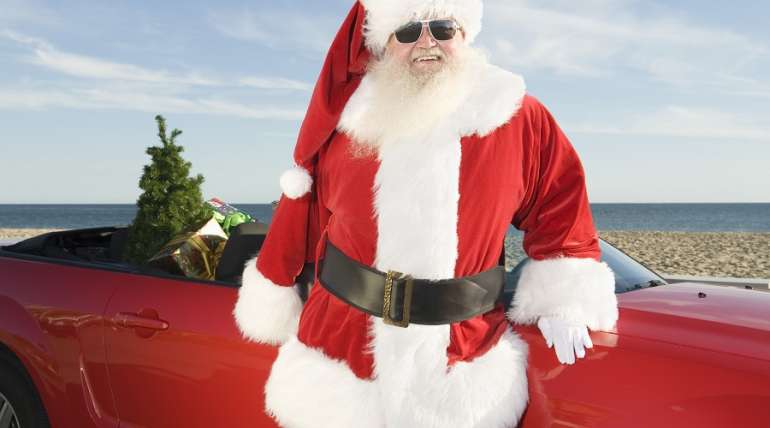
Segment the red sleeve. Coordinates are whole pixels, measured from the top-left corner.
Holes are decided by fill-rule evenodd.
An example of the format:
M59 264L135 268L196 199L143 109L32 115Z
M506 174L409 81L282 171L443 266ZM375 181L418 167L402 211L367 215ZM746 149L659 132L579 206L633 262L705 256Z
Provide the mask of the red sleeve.
M264 276L276 284L287 286L294 285L296 278L301 272L305 264L314 262L316 249L322 232L329 218L329 212L323 204L317 191L318 183L314 180L313 185L309 193L297 199L291 199L283 193L275 212L269 230L257 259L257 267Z
M548 110L536 99L530 97L525 113L528 117L528 124L525 128L524 140L526 194L512 221L513 226L525 232L523 248L530 258L538 260L560 256L600 259L600 249L587 194L584 170L577 153Z
M285 187L262 247L257 257L246 262L238 295L233 311L236 324L244 338L260 343L275 344L283 343L296 333L303 304L294 284L307 261L313 261L320 233L324 228L329 215L323 206L313 183L296 198L289 197ZM301 181L312 180L312 171L298 173L294 171L291 176Z

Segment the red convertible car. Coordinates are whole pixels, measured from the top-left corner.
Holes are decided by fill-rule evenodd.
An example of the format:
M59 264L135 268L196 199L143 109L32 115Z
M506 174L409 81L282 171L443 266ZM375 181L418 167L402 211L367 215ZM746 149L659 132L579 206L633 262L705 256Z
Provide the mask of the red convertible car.
M125 228L99 228L50 233L0 248L0 428L173 427L266 427L276 425L263 411L263 386L278 349L243 340L232 317L243 262L259 250L267 226L230 238L214 281L192 280L120 262ZM515 326L530 348L529 371L530 404L519 427L770 427L770 293L695 283L671 284L609 244L602 242L603 258L615 272L620 314L615 331L590 333L595 346L573 365L561 365L535 326ZM506 300L510 300L524 259L507 277Z

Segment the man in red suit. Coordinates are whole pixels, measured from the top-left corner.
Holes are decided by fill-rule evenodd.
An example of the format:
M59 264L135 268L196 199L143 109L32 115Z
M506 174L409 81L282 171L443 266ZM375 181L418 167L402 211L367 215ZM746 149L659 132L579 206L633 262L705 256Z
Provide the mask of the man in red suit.
M546 108L526 91L523 78L490 64L472 44L481 27L482 0L361 0L354 5L332 45L318 81L293 154L297 165L281 176L283 194L259 257L247 263L233 316L246 339L281 346L265 388L266 410L284 427L514 427L527 406L527 345L511 329L510 323L537 324L562 363L572 363L592 346L588 331L612 329L618 316L613 273L601 259L587 195L583 169L577 154ZM512 224L525 232L524 248L531 260L524 268L510 309L496 301L501 284L498 264L507 228ZM316 262L315 282L304 305L293 286L305 262Z

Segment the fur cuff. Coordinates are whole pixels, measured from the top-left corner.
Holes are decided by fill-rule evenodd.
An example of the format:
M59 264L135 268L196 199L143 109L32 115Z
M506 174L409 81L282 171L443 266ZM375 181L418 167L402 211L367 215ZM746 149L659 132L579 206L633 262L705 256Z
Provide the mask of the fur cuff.
M614 274L607 264L590 258L559 257L545 260L530 260L523 268L508 315L510 320L519 324L533 324L542 316L551 316L586 325L591 330L612 330L618 317L618 313Z
M290 337L296 335L300 315L302 308L302 302L295 288L277 285L263 276L256 267L256 258L252 258L245 265L242 282L233 312L236 323L244 338L255 342L274 345L282 344Z
M280 186L284 194L291 199L297 199L308 193L311 189L313 180L308 171L300 166L295 166L287 170L280 176Z

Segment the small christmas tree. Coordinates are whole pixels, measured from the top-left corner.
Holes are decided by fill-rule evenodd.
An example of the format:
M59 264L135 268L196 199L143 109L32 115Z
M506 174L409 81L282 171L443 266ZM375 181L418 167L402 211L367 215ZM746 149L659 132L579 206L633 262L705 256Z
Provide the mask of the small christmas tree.
M183 232L199 229L213 214L205 208L200 187L204 180L203 176L199 174L193 178L188 176L192 164L182 158L183 147L175 144L176 138L183 132L175 128L169 137L166 133L165 118L159 115L154 118L158 122L159 134L162 145L147 148L146 153L151 156L152 162L144 167L144 172L138 185L144 192L137 200L138 212L133 222L129 227L124 259L132 263L143 264L154 255L168 242Z

